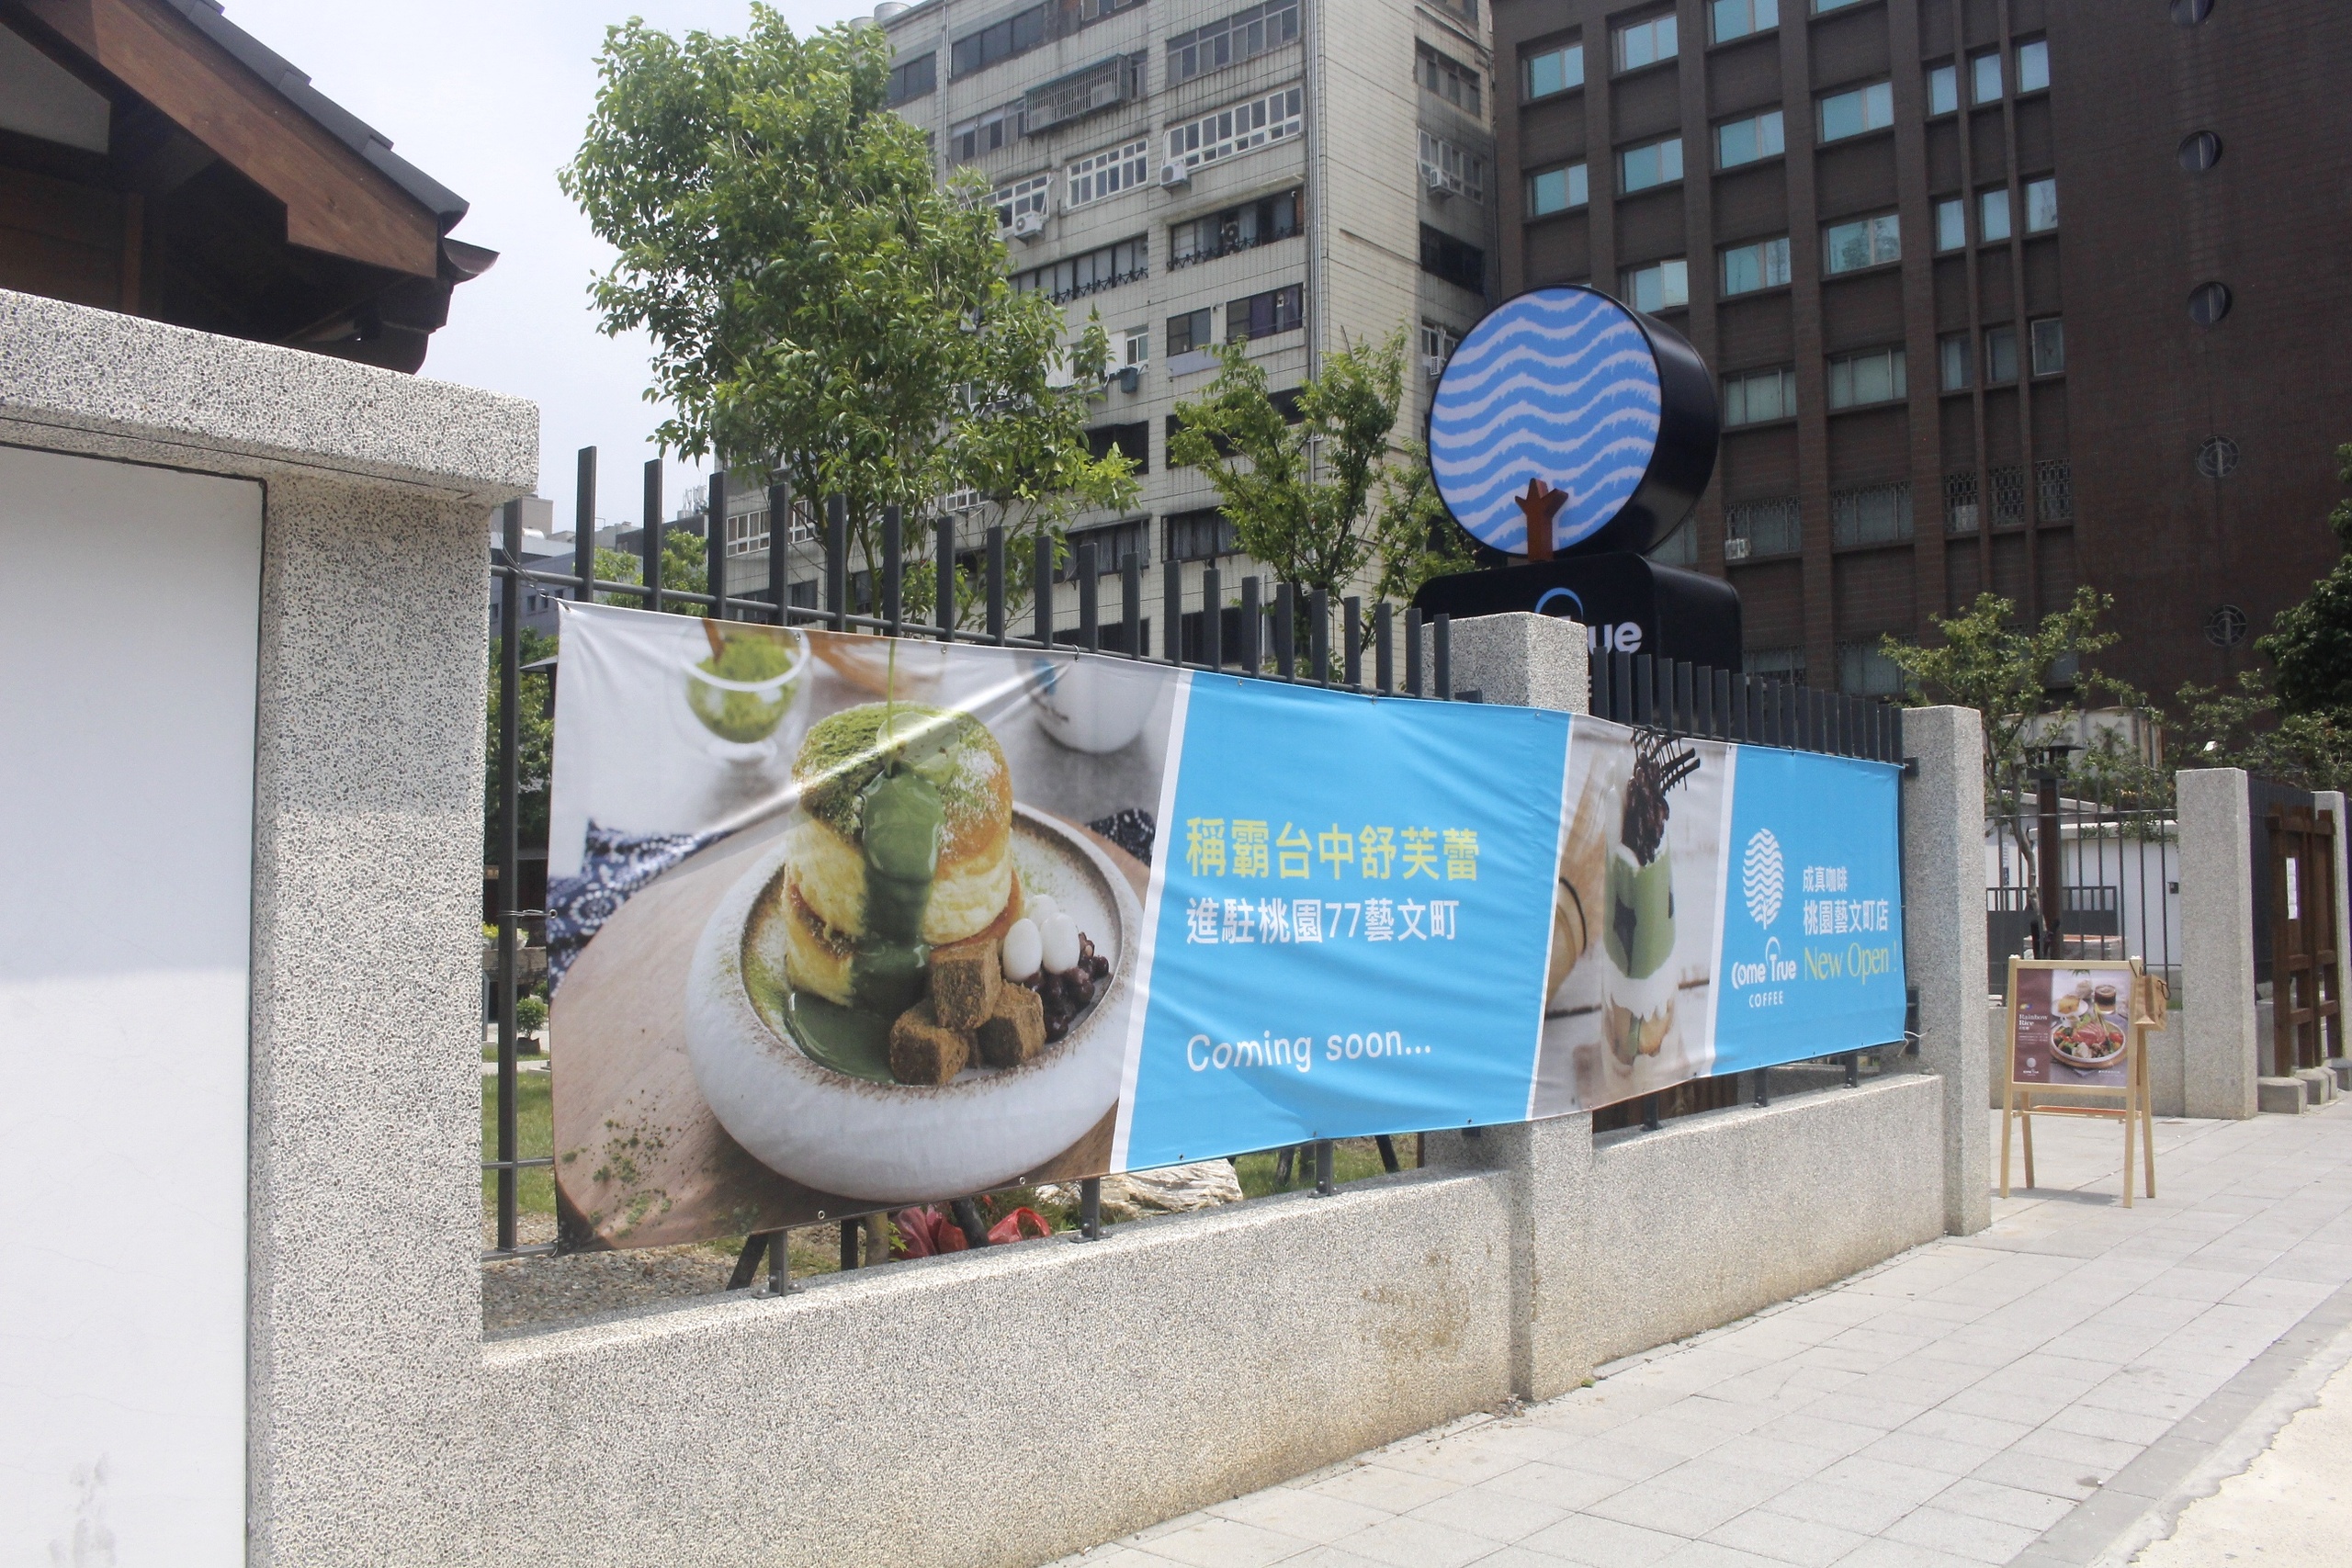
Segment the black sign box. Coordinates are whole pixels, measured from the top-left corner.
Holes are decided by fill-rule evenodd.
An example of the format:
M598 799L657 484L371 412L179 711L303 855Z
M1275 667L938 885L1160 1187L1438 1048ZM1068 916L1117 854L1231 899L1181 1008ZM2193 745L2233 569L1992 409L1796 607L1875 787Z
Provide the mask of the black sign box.
M1587 626L1590 650L1640 653L1736 671L1742 667L1741 606L1737 592L1728 583L1702 574L1657 565L1639 554L1618 552L1577 556L1433 579L1420 587L1412 603L1427 617L1444 613L1456 620L1508 612L1531 612L1577 620Z

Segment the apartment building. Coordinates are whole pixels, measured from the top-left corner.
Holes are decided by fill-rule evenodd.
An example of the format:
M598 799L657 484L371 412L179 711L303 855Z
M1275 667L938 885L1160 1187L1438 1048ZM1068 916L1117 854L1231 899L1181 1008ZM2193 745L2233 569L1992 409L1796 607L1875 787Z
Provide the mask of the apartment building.
M1750 669L1864 693L1893 689L1881 637L1910 637L1989 588L2038 617L2086 582L2116 595L2121 644L2101 666L2160 695L2250 665L2253 641L2338 555L2324 519L2339 491L2331 451L2352 437L2352 28L2335 0L1494 0L1499 294L1559 282L1589 282L1676 325L1720 374L1725 427L1715 484L1657 558L1728 577L1741 592Z
M927 0L876 8L895 52L894 107L931 134L943 175L976 167L991 182L1015 286L1049 294L1077 329L1096 313L1112 338L1115 372L1095 405L1094 440L1136 460L1142 493L1132 511L1075 518L1071 544L1094 544L1099 570L1113 575L1129 551L1143 561L1145 619L1160 620L1165 571L1182 572L1195 624L1203 569L1220 567L1227 593L1256 567L1239 556L1207 479L1167 460L1175 408L1214 381L1216 345L1245 336L1276 389L1295 388L1333 351L1410 326L1415 344L1399 436L1419 431L1442 356L1487 307L1494 272L1490 60L1476 0ZM746 590L765 584L768 533L764 497L747 493L729 506L729 546ZM792 548L794 593L813 604L821 570L805 517ZM967 549L984 540L991 508L970 495L944 498ZM1105 622L1115 619L1116 576L1103 584ZM1075 593L1059 592L1061 620L1076 625Z

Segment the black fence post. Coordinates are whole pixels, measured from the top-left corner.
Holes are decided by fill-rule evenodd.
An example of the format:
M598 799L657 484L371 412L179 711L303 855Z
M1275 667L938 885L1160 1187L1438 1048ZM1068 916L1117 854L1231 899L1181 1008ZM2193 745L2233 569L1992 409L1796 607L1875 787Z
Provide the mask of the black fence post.
M706 548L706 591L712 596L711 617L725 620L727 576L725 522L728 501L728 478L724 465L715 465L707 481L704 535Z
M826 498L826 535L825 539L826 607L833 631L845 631L847 612L847 509L845 497L834 495Z
M1450 701L1453 696L1450 643L1451 623L1449 615L1442 613L1436 617L1433 630L1434 658L1434 694L1439 701Z
M579 581L573 595L576 603L593 603L595 552L595 515L598 459L598 449L592 446L578 449L576 473L574 574Z
M1334 1169L1334 1145L1330 1140L1318 1140L1313 1145L1317 1196L1329 1197L1336 1191Z
M1040 531L1035 539L1033 571L1034 634L1040 646L1050 649L1054 643L1055 605L1054 601L1054 542L1049 535Z
M1395 685L1393 642L1393 612L1391 604L1384 599L1375 606L1374 622L1375 685L1378 692L1385 695L1394 692Z
M789 546L793 508L791 488L779 479L768 485L767 497L769 517L768 590L774 606L775 623L780 626L789 626Z
M1202 662L1212 669L1221 669L1224 661L1224 650L1222 645L1222 595L1221 572L1213 565L1204 568L1203 574L1202 645Z
M663 482L662 458L647 459L643 472L641 549L640 568L644 588L640 607L659 613L662 606L662 581Z
M1405 618L1406 659L1406 692L1416 699L1423 694L1423 659L1420 632L1422 624L1421 612L1417 608L1408 608Z
M1096 570L1096 544L1091 541L1083 541L1076 547L1074 563L1078 577L1080 620L1080 645L1086 652L1100 651L1100 622L1099 586Z
M1182 662L1182 562L1172 558L1163 563L1162 656L1170 665L1179 665Z
M1141 597L1141 561L1136 551L1124 552L1121 563L1121 606L1124 653L1132 660L1145 657L1148 651L1142 646Z
M1006 641L1007 569L1004 530L1001 525L992 525L987 532L986 629L989 639L995 646L1003 646Z
M1362 606L1360 597L1349 596L1341 600L1343 664L1343 683L1351 690L1361 690L1363 683L1363 669Z
M1330 656L1329 603L1327 590L1317 588L1309 592L1309 640L1312 678L1319 684L1329 686L1330 679Z
M939 641L954 642L958 616L958 584L956 553L956 525L953 518L942 518L935 525L935 621Z
M1244 577L1240 586L1239 646L1237 650L1238 660L1245 671L1252 674L1258 673L1262 664L1261 581L1256 574Z
M1278 584L1276 589L1274 618L1275 660L1279 676L1286 682L1295 681L1296 667L1295 626L1296 586L1286 581Z
M519 634L523 532L521 502L510 500L503 508L503 552L507 570L501 579L500 718L497 742L501 796L498 830L497 954L497 1114L496 1247L511 1252L516 1245L517 1170L518 1147L516 1057L517 884L519 879L518 787L520 648Z
M847 1271L856 1269L861 1266L859 1241L861 1222L854 1218L845 1218L840 1222L839 1258L841 1270Z

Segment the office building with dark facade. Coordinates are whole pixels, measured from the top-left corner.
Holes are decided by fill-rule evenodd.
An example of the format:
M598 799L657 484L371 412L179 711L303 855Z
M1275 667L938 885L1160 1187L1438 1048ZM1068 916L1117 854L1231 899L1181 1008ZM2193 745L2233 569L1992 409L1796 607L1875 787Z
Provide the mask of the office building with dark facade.
M1742 593L1749 668L1866 693L1892 688L1882 636L1910 639L1988 589L2038 617L2086 582L2114 595L2120 644L2100 665L2159 696L2250 665L2254 640L2338 555L2324 517L2339 493L2333 448L2352 439L2352 15L2341 0L1695 0L1630 6L1596 0L1494 0L1493 12L1502 291L1588 281L1676 325L1719 373L1725 422L1718 475L1690 523L1655 554L1731 580Z

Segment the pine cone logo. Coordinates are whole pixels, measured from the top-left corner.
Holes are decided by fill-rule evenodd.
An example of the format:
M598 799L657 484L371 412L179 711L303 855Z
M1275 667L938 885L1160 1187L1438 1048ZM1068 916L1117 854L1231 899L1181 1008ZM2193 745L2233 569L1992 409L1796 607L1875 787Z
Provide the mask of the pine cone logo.
M1743 890L1747 911L1760 927L1770 928L1782 906L1784 869L1781 848L1774 835L1768 829L1758 829L1747 843L1743 870Z

